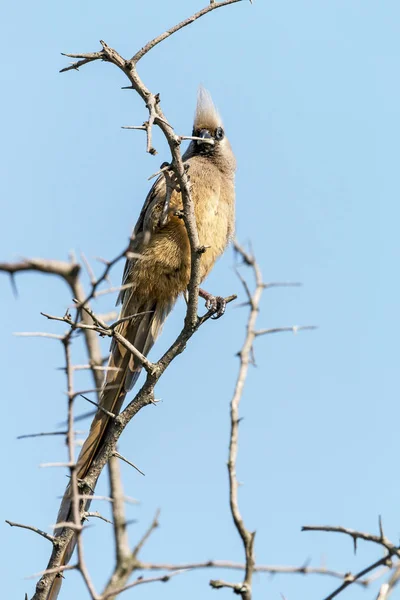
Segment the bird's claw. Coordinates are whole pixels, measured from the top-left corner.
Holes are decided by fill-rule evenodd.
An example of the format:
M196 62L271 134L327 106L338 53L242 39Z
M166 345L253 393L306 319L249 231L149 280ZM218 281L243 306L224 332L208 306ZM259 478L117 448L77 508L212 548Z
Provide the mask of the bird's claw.
M226 302L224 298L220 296L214 296L210 294L206 301L205 305L208 311L212 312L211 318L216 319L220 318L225 313L226 307Z

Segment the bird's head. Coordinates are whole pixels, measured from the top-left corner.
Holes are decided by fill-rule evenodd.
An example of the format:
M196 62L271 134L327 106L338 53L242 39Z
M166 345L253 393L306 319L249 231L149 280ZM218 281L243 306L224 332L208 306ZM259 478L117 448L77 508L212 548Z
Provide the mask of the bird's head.
M186 153L192 156L199 155L212 159L222 168L229 168L234 170L236 165L234 156L229 142L226 136L221 118L213 103L210 93L200 85L198 93L197 105L195 115L192 135L201 139L192 141Z

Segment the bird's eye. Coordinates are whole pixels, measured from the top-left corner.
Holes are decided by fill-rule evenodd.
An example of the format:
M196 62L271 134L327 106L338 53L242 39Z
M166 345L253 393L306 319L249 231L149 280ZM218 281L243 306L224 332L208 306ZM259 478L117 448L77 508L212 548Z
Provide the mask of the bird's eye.
M222 140L224 138L225 134L223 129L221 128L223 127L218 127L215 132L215 139L220 140Z

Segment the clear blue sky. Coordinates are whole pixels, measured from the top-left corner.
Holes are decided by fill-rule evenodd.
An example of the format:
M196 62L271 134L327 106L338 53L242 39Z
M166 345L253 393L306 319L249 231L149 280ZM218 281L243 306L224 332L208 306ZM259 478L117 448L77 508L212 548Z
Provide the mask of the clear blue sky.
M381 556L379 549L361 544L355 558L350 541L335 535L300 533L303 524L337 524L376 532L380 513L389 537L397 541L399 489L394 460L399 428L398 376L399 302L399 118L400 6L397 0L273 1L255 0L216 11L159 45L140 63L139 72L150 89L161 94L164 111L179 133L190 134L198 83L210 88L237 156L237 236L241 242L251 240L267 281L303 281L302 288L269 290L264 297L259 326L319 324L318 332L262 338L256 344L258 368L251 370L243 399L239 462L240 504L248 527L257 529L256 550L258 563L301 564L307 559L343 571L359 569ZM147 118L144 106L132 92L119 90L128 82L116 68L100 62L60 76L58 70L69 63L59 53L97 51L100 38L128 57L149 39L206 4L205 0L165 1L28 2L24 1L1 6L2 64L0 186L3 209L0 261L33 255L65 259L72 248L90 258L114 256L124 247L149 186L147 179L169 155L159 134L154 137L159 156L145 155L143 132L122 131L121 124L141 124ZM242 560L242 549L228 511L226 469L229 403L238 364L235 356L244 336L245 310L230 308L222 320L207 323L161 381L156 392L161 405L143 410L127 430L120 449L146 472L146 478L124 468L125 491L141 501L129 509L132 544L143 531L159 506L162 525L143 550L143 559L164 562L216 559ZM39 469L37 464L66 458L62 439L16 440L17 434L55 429L65 411L62 353L55 341L12 337L14 331L63 331L40 316L40 311L62 314L71 300L63 282L33 273L18 276L19 299L14 299L7 277L1 277L2 317L3 417L1 517L50 529L67 478L61 470ZM51 548L46 540L3 524L3 597L21 599L26 591L31 595L35 583L22 578L44 568ZM147 585L125 594L146 599L229 597L230 591L210 591L207 580L220 577L235 581L240 575L216 570L183 575L166 584ZM320 600L337 582L319 576L255 576L255 598ZM86 555L98 589L108 574L113 550L105 524L98 523L86 532ZM208 288L220 294L243 293L233 271L233 253L229 249L208 280ZM179 331L184 311L180 304L170 318L153 356L157 357ZM63 597L87 597L77 573L68 575ZM363 590L353 586L342 598L374 598L375 589ZM90 379L81 375L76 384L87 388ZM113 283L118 284L122 266L113 273ZM83 360L78 344L74 359Z

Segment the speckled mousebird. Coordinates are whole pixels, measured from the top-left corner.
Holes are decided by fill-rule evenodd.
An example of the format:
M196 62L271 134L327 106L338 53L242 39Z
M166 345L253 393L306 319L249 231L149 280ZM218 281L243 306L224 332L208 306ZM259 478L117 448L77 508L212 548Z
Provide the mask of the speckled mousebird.
M181 195L177 188L172 192L166 217L161 218L166 199L166 179L162 173L153 185L145 201L132 236L131 254L141 258L129 258L126 263L122 284L130 285L120 293L119 301L122 305L120 318L132 315L138 316L119 324L118 331L144 355L148 354L177 298L186 292L190 277L190 246L184 222L179 216L182 205ZM190 178L190 186L200 244L208 248L201 258L201 281L207 276L233 236L235 216L235 178L236 161L219 116L209 93L200 87L192 135L201 139L192 141L183 156ZM100 405L113 414L119 413L126 395L138 378L141 368L134 356L114 340L111 349L109 364L100 398ZM93 420L88 437L84 443L77 462L77 478L84 479L92 465L101 442L104 438L110 418L99 409ZM224 303L220 297L215 297L201 290L200 295L206 299L206 306L215 312L215 318L224 312ZM66 490L56 522L71 521L70 489ZM46 599L53 600L58 596L62 578L57 576ZM61 564L67 564L75 545L74 539L63 553Z

